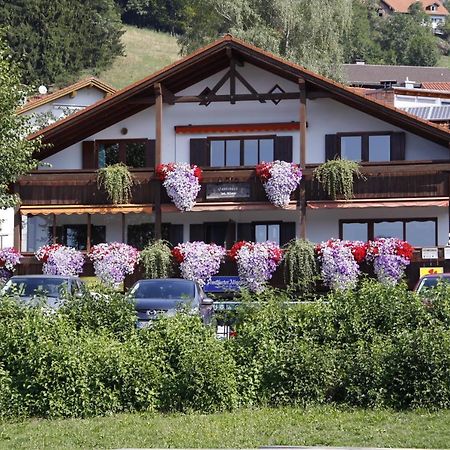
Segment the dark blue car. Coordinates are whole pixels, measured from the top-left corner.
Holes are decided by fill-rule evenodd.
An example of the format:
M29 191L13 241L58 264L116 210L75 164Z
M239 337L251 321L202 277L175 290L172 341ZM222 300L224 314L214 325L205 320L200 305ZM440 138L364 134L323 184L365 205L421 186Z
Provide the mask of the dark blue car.
M144 327L162 315L168 316L173 315L178 311L182 311L199 315L205 324L210 324L213 308L213 300L207 297L203 290L196 282L182 279L146 279L138 281L134 284L130 291L130 295L134 298L138 321L138 327Z

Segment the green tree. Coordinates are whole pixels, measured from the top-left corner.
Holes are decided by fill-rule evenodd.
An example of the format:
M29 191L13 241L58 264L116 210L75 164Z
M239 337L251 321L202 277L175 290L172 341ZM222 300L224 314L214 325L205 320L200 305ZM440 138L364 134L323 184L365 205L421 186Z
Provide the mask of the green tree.
M50 2L46 0L17 0L13 2L0 1L0 26L7 27L6 39L11 49L14 60L22 66L22 82L28 85L35 84L49 84L70 81L84 69L100 70L108 66L118 54L122 54L123 49L120 39L122 32L119 11L113 0L59 0Z
M20 199L9 192L9 186L21 176L37 167L38 161L32 157L39 148L40 143L38 140L30 141L25 138L32 130L28 116L15 114L26 93L20 82L20 75L16 65L11 58L9 49L0 36L0 209L16 205Z
M409 14L395 14L385 20L382 25L381 30L381 37L380 44L385 53L387 59L386 63L405 65L428 66L434 66L438 60L438 52L436 39L432 31L429 17L424 12L420 3L411 5Z
M232 0L192 0L193 12L186 28L186 33L179 39L184 53L191 51L228 32L236 36L296 62L316 71L335 78L340 76L340 66L343 60L343 40L351 25L352 11L352 0L324 0L319 3L315 0L243 0L239 2Z

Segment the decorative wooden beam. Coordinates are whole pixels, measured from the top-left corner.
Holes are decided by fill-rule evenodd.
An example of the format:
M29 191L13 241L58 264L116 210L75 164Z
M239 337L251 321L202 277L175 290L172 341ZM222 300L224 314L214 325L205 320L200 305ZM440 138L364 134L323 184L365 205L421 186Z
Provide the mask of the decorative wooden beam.
M88 213L87 216L87 234L86 251L89 253L91 249L92 239L92 217L90 213Z
M257 93L255 94L238 94L234 95L234 101L250 101L273 100L300 99L300 93ZM198 103L203 104L206 102L231 102L231 95L216 95L198 96L192 95L194 96L175 96L175 103Z
M309 91L307 95L307 98L311 100L325 98L336 98L338 97L334 94L330 92L324 91Z
M236 103L235 97L236 93L236 78L235 61L232 57L230 60L230 75L229 79L230 87L230 101L231 105Z
M259 95L256 90L240 73L236 71L236 76L239 80L249 91L250 92L255 95ZM263 99L259 99L260 103L264 103L267 102Z
M21 214L19 209L17 207L17 209L14 214L14 233L13 237L14 247L19 251L21 251L21 236L22 226L21 228L22 219Z
M204 96L204 100L202 100L200 104L206 106L210 103L209 100L209 96L215 95L230 77L230 70L228 70L216 84L212 89L207 88L204 90L208 89L208 93ZM175 101L177 101L177 97L176 96Z
M165 86L161 85L162 94L163 98L163 102L164 102L170 105L174 105L175 103L175 95L168 89Z
M52 216L52 243L55 244L57 243L57 229L56 214L53 213ZM89 252L89 249L88 250Z

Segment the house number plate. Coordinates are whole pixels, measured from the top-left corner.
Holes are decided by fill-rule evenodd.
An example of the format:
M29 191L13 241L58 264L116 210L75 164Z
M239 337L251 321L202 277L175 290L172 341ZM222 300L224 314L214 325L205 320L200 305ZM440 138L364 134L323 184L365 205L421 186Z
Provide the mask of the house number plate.
M217 184L207 184L206 189L206 199L209 200L234 199L239 198L250 198L250 187L249 183L221 183Z

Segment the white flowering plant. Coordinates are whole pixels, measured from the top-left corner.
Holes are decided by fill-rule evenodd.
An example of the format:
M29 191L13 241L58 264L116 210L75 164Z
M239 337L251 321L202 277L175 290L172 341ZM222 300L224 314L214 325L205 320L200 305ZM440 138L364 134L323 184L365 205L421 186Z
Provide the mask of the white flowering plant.
M278 160L269 163L263 162L256 166L256 173L262 182L267 196L270 202L276 206L282 208L287 208L291 195L299 185L302 178L302 172L300 168L297 164L296 164Z
M201 188L200 182L202 175L202 171L198 166L185 163L168 163L168 164L159 164L156 169L156 175L163 183L163 185L166 189L169 196L172 200L177 208L183 211L190 211L195 205L197 196Z

